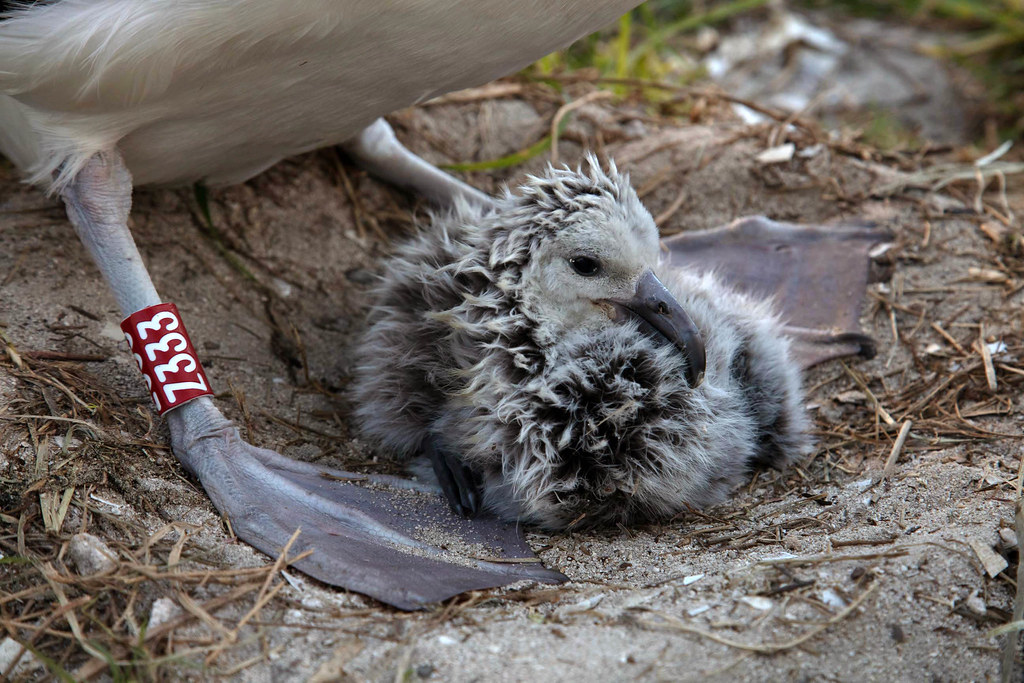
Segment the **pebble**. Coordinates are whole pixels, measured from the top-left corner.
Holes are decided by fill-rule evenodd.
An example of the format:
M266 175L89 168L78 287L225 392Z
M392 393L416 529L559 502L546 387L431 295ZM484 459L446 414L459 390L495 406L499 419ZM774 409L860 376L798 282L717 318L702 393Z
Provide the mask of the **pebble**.
M79 575L84 576L90 576L113 570L117 565L116 554L102 540L91 534L82 532L72 537L68 546L68 554Z
M772 608L774 604L772 600L766 597L760 596L745 596L740 598L740 601L757 610L764 611Z
M839 609L845 608L847 604L845 600L840 596L838 592L831 588L826 588L821 594L821 598L822 602L831 607Z

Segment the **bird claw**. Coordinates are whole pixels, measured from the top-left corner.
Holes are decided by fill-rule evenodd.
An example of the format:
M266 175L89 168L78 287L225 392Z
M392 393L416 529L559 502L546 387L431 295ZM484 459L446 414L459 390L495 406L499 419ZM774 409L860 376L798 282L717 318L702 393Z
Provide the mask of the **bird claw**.
M430 461L441 488L453 511L465 518L474 518L481 509L479 476L472 469L447 451L437 445L435 439L429 439L424 447L424 453Z

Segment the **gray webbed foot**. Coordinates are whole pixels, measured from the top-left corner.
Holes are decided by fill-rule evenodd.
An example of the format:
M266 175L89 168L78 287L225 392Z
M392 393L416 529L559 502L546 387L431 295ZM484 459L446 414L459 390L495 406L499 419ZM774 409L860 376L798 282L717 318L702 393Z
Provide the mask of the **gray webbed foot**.
M479 513L481 505L480 484L479 477L474 471L445 449L439 446L435 438L429 438L424 446L424 454L430 461L441 488L453 511L463 517L473 518Z
M856 354L870 359L876 350L873 341L859 330L860 310L869 275L872 248L892 238L887 231L869 224L803 226L777 222L757 216L740 219L729 225L710 230L685 232L665 240L672 263L702 272L713 270L741 291L760 297L774 297L795 344L794 352L804 368L833 359Z
M530 561L531 553L514 527L486 514L471 522L451 516L432 489L398 477L356 474L297 461L245 443L234 428L207 399L199 399L168 414L176 456L198 479L238 537L273 557L279 554L297 529L301 532L288 552L290 557L314 551L293 565L317 579L363 593L402 609L414 609L465 591L494 587L525 579L556 583L565 577ZM495 563L470 556L455 556L444 545L458 546L462 543L484 545L501 557L526 559L521 563ZM454 469L463 496L460 512L479 509L479 494L466 486L468 468ZM453 543L439 545L419 539L424 525L436 533L450 534Z

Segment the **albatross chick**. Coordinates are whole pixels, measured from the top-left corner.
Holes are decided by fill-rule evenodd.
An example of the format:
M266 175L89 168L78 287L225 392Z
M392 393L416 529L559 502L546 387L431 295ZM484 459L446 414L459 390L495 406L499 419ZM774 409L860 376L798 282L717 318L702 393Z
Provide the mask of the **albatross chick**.
M709 275L696 276L661 264L657 227L624 176L588 157L584 170L553 169L500 199L493 210L462 203L400 249L387 264L359 355L355 406L364 433L383 448L405 458L427 455L453 508L468 516L485 506L503 517L551 528L664 519L688 507L717 504L758 465L780 466L809 449L799 370L771 304L732 291Z

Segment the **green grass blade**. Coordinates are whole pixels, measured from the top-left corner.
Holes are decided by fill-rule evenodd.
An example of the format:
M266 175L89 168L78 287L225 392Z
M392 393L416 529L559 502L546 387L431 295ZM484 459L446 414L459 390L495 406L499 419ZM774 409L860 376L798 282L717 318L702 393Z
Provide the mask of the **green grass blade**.
M768 0L736 0L714 7L704 12L684 17L651 32L647 38L630 52L629 61L631 66L648 53L661 46L670 38L704 26L708 26L720 23L738 15L760 8L768 4Z
M550 149L551 143L551 136L549 133L537 142L522 150L494 159L475 162L467 162L447 164L440 164L439 168L452 171L461 172L487 171L512 167L526 162ZM568 115L564 116L558 127L559 134L563 133L572 115L571 111Z

